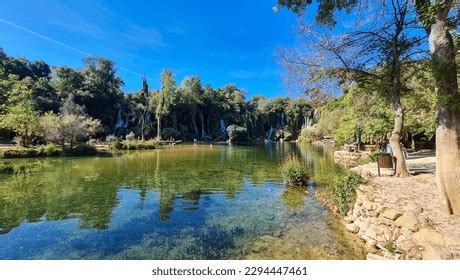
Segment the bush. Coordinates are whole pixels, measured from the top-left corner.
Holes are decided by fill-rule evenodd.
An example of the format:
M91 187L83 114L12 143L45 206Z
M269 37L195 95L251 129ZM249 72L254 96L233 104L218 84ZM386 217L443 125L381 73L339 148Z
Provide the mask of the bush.
M123 145L122 142L118 140L119 141L112 142L111 147L112 150L121 150L123 149Z
M131 141L135 139L135 134L131 131L130 133L125 136L126 140Z
M119 141L119 138L114 135L109 135L107 136L106 137L106 142L114 142Z
M306 166L297 158L293 156L289 156L283 163L281 167L281 174L287 186L306 186L308 178L308 174Z
M151 149L155 149L157 145L157 142L153 140L146 141L132 140L134 141L125 140L123 141L119 141L112 143L111 148L113 150L134 150Z
M246 136L247 132L246 128L239 126L235 125L231 125L227 127L228 141L231 143L238 141L242 141L246 140Z
M31 148L29 149L17 149L7 150L3 151L2 156L4 158L25 158L36 157L37 155L37 150Z
M94 146L86 145L79 145L70 150L66 150L65 153L66 155L73 156L83 156L96 155L97 153L97 151L95 147Z
M170 140L168 139L172 138L177 139L181 136L181 133L177 130L171 127L165 127L162 131L162 139Z
M346 215L350 209L355 200L356 196L355 190L358 185L362 182L362 178L357 174L353 172L349 171L345 171L335 178L332 185L332 197L337 206L339 211L342 215Z
M38 154L41 156L58 156L62 154L62 148L61 148L58 146L51 144L46 145L46 146L38 148Z
M370 154L369 157L369 162L376 162L377 160L377 156L378 152L374 152Z
M313 139L313 137L308 129L302 129L300 134L297 140L300 142L309 143L311 143Z

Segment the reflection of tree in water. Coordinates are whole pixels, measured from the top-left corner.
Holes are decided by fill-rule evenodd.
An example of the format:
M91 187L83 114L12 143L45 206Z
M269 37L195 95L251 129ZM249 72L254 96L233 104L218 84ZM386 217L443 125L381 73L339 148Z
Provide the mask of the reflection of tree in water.
M62 158L35 160L32 171L19 175L3 175L0 179L0 232L5 233L24 222L36 222L42 220L62 220L72 218L79 218L81 228L107 229L112 211L118 204L117 192L119 187L141 190L140 198L142 206L148 197L148 192L153 191L158 193L159 220L168 220L170 212L174 210L174 200L181 199L184 204L194 203L198 205L203 193L222 193L228 198L233 198L237 192L241 191L245 180L249 178L254 184L270 180L280 180L280 176L275 171L279 165L281 148L289 151L294 145L273 146L275 158L269 155L264 147L217 147L199 146L192 148L186 146L165 151L131 153L110 158Z
M284 192L281 197L283 202L290 210L295 211L301 210L304 206L304 201L307 194L308 193L306 188L300 187L296 187L286 186L286 188Z
M41 220L62 220L72 218L79 218L81 228L89 228L106 229L108 225L113 208L117 205L116 186L108 184L98 181L84 184L72 175L76 170L57 166L53 166L59 175L53 172L40 172L43 170L34 170L40 176L34 176L27 174L11 176L1 182L2 186L0 189L0 233L8 233L13 228L18 226L23 222L37 222ZM68 178L64 182L62 178Z

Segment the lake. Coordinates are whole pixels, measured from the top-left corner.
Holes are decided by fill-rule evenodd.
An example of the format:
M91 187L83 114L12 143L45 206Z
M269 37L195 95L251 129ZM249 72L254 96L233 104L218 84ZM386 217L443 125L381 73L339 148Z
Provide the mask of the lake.
M345 235L339 220L315 199L315 188L322 187L312 183L306 188L286 188L282 182L279 170L281 160L290 154L296 154L304 160L312 174L321 168L322 172L334 172L338 167L333 164L329 151L319 146L275 143L253 146L191 145L163 146L158 150L128 152L109 157L80 157L15 160L10 163L21 167L19 174L0 174L0 259L355 259L363 258L362 254Z

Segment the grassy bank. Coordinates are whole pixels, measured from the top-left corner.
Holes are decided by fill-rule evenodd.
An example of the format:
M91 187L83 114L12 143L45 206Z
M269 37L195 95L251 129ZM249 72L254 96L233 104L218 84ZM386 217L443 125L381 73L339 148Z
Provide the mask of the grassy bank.
M16 147L0 150L0 158L8 159L19 158L27 158L50 157L73 156L109 156L112 154L105 150L97 150L94 146L90 145L83 145L77 146L71 149L63 149L59 146L51 144L44 146L26 148L20 147Z

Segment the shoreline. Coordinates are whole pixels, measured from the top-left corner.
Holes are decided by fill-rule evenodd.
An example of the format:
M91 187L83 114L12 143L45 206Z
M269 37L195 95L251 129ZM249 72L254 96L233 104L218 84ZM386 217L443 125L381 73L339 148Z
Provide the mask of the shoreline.
M368 252L367 259L380 259L397 260L401 259L414 260L460 259L460 217L446 214L440 208L440 197L435 182L435 156L433 151L420 151L409 155L407 160L412 176L407 178L396 178L391 176L391 170L383 168L382 177L377 177L377 163L364 164L348 169L358 174L365 180L356 190L356 201L347 215L343 217L344 227L350 232L358 236L364 243L364 247Z

